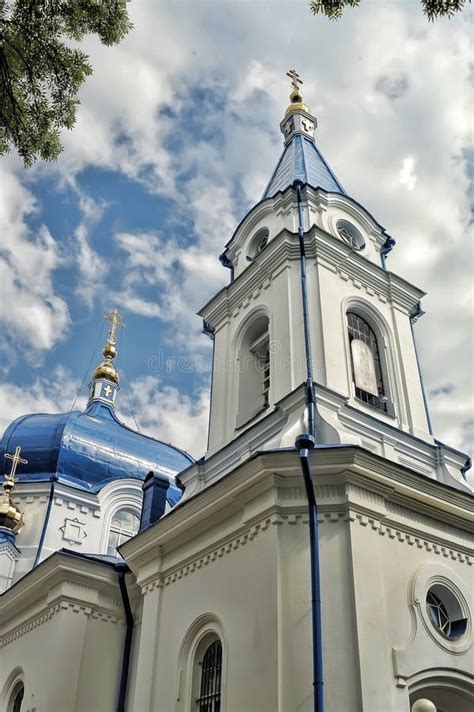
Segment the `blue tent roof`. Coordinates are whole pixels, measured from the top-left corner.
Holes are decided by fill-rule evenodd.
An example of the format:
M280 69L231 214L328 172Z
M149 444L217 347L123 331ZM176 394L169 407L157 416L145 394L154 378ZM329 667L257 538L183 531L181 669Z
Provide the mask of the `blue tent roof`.
M0 454L0 474L3 474L6 461L3 454L14 452L16 446L21 445L21 457L28 460L28 464L19 464L16 477L21 481L39 481L48 479L55 473L61 481L65 481L91 491L97 491L110 481L123 478L135 478L143 480L150 470L162 474L174 481L174 475L189 466L193 461L191 457L177 448L131 430L118 419L112 407L100 402L93 402L85 412L74 411L64 414L33 414L20 417L8 426L2 438Z
M321 188L329 192L335 192L346 194L344 189L317 148L312 138L308 138L301 134L295 134L286 146L263 196L263 199L273 197L276 193L284 191L297 180L310 185L315 188Z

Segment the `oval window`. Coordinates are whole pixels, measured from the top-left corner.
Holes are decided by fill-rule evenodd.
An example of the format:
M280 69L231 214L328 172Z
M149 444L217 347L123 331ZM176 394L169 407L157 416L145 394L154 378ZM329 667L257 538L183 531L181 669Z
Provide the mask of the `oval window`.
M258 230L253 237L250 242L247 259L252 260L264 250L268 243L269 235L269 230L266 226Z
M432 624L442 635L451 640L456 640L462 637L466 631L467 627L467 619L464 615L460 604L457 598L451 590L441 584L437 584L430 587L427 593L426 600L426 607L429 619Z
M359 230L349 222L345 220L338 220L336 226L339 236L353 249L358 251L363 249L365 246L365 241Z

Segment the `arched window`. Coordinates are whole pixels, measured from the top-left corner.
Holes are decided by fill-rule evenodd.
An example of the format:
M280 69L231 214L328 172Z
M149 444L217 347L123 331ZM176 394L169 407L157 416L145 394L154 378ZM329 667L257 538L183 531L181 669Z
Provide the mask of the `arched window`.
M24 695L24 685L22 681L19 681L15 686L12 692L8 706L8 712L21 712Z
M386 412L388 399L385 392L380 358L376 335L367 322L354 312L347 312L349 340L351 356L352 376L355 388L356 397L369 405L380 409Z
M261 411L267 408L270 402L270 356L269 321L267 316L261 315L252 322L245 333L241 343L238 360L239 364L239 395L238 404L237 427L241 427Z
M199 696L196 701L196 709L200 712L220 712L221 708L222 664L222 645L219 639L215 639L205 650L201 660L196 661L201 669L200 676Z
M131 510L125 508L117 511L114 515L111 522L107 550L107 554L113 556L118 556L117 547L132 537L138 532L140 521L138 516Z

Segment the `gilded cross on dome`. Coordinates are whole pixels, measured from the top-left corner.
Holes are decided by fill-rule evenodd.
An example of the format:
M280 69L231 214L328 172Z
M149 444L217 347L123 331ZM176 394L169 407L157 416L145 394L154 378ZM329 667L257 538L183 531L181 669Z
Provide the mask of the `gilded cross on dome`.
M302 85L303 81L300 77L298 73L295 69L294 69L287 71L287 75L291 80L291 84L293 89L297 91L299 90L299 86L297 85Z
M105 319L111 322L111 327L109 333L109 341L115 345L116 339L116 334L117 328L125 328L126 324L123 322L122 315L117 307L109 314L105 314Z
M7 459L11 460L12 462L11 470L9 475L5 475L6 478L14 481L17 468L18 464L28 464L28 460L24 459L20 457L21 450L21 446L17 445L16 449L14 454L7 453L3 456Z

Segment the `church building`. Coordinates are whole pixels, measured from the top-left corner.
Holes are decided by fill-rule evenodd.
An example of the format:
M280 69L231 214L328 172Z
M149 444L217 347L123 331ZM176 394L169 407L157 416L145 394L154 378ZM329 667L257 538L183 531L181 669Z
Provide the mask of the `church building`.
M205 335L213 341L213 365L207 454L197 462L180 449L129 429L118 418L117 332L124 325L118 308L109 313L110 329L101 364L93 371L86 410L57 414L31 414L16 419L4 432L0 455L4 478L0 515L0 712L435 712L469 712L473 709L472 488L465 477L471 463L466 455L437 440L432 431L415 342L415 323L422 314L422 291L388 269L389 254L396 242L369 212L346 192L315 143L317 120L303 100L300 77L292 69L290 102L280 126L284 142L283 152L260 201L243 217L219 259L229 271L229 283L201 309Z

